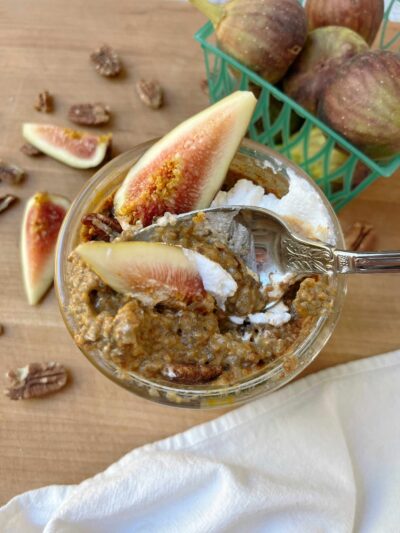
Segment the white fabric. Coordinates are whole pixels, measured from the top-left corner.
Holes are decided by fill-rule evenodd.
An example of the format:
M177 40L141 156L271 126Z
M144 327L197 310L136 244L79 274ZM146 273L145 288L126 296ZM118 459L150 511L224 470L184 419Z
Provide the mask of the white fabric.
M261 532L298 533L329 532L336 533L357 531L390 533L400 532L400 351L335 367L307 377L277 392L231 412L215 420L168 439L134 450L102 473L76 486L53 486L25 493L13 499L0 510L0 532L5 533L44 533L221 532L238 533ZM166 410L166 416L181 416L178 410Z

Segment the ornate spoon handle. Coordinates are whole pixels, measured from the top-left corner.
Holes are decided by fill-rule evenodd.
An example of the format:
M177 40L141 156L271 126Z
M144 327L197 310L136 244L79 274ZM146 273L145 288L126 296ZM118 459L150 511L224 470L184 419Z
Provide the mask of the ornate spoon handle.
M356 252L337 250L333 251L336 261L336 268L338 273L387 273L400 272L400 251L376 252Z
M361 273L383 273L400 272L400 251L376 252L357 252L338 250L329 245L300 240L292 237L282 239L282 249L281 247L283 261L286 267L292 271L306 273L328 273L333 272L346 274Z

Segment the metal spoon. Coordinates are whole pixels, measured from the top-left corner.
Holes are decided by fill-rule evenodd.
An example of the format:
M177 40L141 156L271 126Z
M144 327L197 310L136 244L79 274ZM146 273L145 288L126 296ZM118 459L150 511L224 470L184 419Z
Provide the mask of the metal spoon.
M264 272L270 272L272 263L280 273L313 274L389 273L394 272L400 272L400 251L372 252L357 252L340 250L329 244L303 238L291 231L285 222L278 216L272 212L262 208L242 206L231 206L194 211L177 216L174 226L179 227L180 224L187 224L199 211L204 213L214 233L221 235L235 253L242 257L249 267L260 275ZM134 240L153 240L155 230L161 226L156 223L138 232Z

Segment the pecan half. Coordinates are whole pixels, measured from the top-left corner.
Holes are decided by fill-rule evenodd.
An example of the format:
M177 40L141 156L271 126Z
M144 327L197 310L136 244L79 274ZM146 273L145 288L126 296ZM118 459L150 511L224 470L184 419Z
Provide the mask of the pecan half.
M5 211L14 203L18 200L18 196L17 198L16 196L11 194L7 194L7 195L0 197L0 213L4 212Z
M113 77L118 75L121 70L121 66L119 58L117 54L114 49L109 46L104 44L98 49L91 53L90 58L94 64L96 69L102 76L109 77Z
M101 103L87 103L83 104L76 104L71 106L68 113L68 119L77 124L84 125L100 125L108 123L110 119L110 108Z
M361 222L355 222L347 228L344 232L346 247L348 250L359 251L371 251L376 248L377 238L377 234L373 226L367 223Z
M47 363L32 363L22 368L9 371L6 376L11 382L10 387L4 391L6 396L13 400L37 398L58 391L66 385L68 377L67 372L64 366L55 362Z
M46 90L38 94L36 101L35 106L34 106L37 111L47 113L51 113L53 110L53 96Z
M34 146L29 143L25 143L20 147L20 151L25 155L30 156L28 157L33 157L44 154Z
M200 87L203 93L208 96L209 94L209 89L208 80L206 79L202 79L200 83Z
M184 384L200 384L209 382L219 377L222 372L222 366L218 365L203 365L170 363L164 366L161 373L167 379L174 382Z
M23 179L25 175L24 170L16 165L10 164L0 159L0 181L6 181L11 184L20 184Z
M152 109L159 109L163 104L163 90L161 86L157 81L153 80L149 81L142 79L136 83L136 89L140 99L144 104Z
M122 229L118 221L115 219L99 213L91 213L82 217L81 221L83 225L88 226L88 236L89 240L103 240L108 242L116 238L122 231Z

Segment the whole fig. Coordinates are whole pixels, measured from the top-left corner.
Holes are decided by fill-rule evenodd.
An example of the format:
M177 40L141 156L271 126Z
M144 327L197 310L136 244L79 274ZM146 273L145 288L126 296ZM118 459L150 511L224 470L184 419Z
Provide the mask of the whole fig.
M336 77L321 93L318 110L318 116L337 132L342 135L367 155L372 158L379 159L390 157L400 152L400 55L391 51L381 50L376 50L361 54L349 60L338 72Z
M321 27L334 25L347 27L358 33L365 39L368 44L372 44L375 38L383 19L384 11L384 0L308 0L306 6L306 12L308 20L309 30Z
M191 3L210 18L214 25L218 44L221 49L260 75L270 83L274 83L280 80L301 50L305 42L307 34L307 22L304 8L299 4L298 0L232 0L223 5L214 5L205 0L190 0Z
M350 29L337 26L329 26L317 29L309 33L304 47L283 81L284 92L313 114L317 112L318 100L322 88L333 80L339 67L358 53L366 51L370 48L362 37Z

